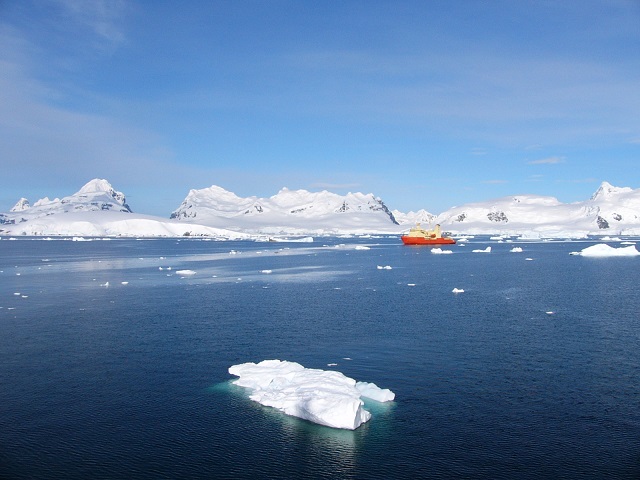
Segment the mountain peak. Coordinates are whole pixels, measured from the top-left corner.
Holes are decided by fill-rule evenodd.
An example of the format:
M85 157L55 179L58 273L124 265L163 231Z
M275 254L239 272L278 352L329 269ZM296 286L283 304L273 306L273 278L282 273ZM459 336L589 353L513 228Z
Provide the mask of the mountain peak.
M27 199L23 197L18 201L10 211L11 212L20 212L26 210L30 208L30 204L28 200Z
M114 191L113 187L107 180L95 178L86 183L76 194L83 194L101 192L107 192Z
M612 185L607 181L603 181L600 186L592 196L590 200L603 200L622 193L627 193L632 191L632 189L628 187L616 187Z
M278 231L285 230L301 232L319 231L338 231L347 228L360 231L379 231L385 229L391 230L397 223L392 214L380 199L371 194L351 193L344 196L325 191L317 192L310 192L306 190L292 190L286 187L281 188L276 195L266 198L254 196L243 198L216 186L200 190L191 190L178 209L173 212L170 218L186 221L196 221L204 225L235 229L242 228L258 231Z
M100 207L104 209L112 209L114 205L110 205L112 199L117 207L121 207L120 210L131 212L130 207L126 204L126 200L125 196L122 192L116 191L108 181L104 179L100 179L96 178L85 184L77 193L72 196L79 200L87 200L85 201L96 203L96 201L104 202L104 196L109 200Z

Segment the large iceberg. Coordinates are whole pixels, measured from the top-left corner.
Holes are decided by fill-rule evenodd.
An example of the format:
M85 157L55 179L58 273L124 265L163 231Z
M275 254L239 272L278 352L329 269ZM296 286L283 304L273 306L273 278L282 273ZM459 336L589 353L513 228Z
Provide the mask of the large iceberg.
M363 408L363 397L380 402L392 401L395 397L394 393L387 389L381 389L372 383L358 382L336 371L326 371L318 369L308 369L295 362L275 360L265 360L257 364L250 362L229 367L229 373L239 377L234 384L251 389L250 399L263 405L273 407L287 414L329 427L354 430L371 418L371 414Z
M626 247L615 248L605 244L596 244L586 248L579 252L572 252L572 254L588 257L596 257L625 256L623 257L632 256L638 256L640 253L633 245Z

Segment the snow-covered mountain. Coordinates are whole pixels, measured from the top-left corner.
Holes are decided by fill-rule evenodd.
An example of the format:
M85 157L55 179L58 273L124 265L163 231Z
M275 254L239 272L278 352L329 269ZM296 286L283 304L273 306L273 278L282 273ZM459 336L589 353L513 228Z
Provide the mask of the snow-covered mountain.
M0 213L0 235L174 236L193 235L220 238L256 238L254 234L273 235L301 235L377 233L397 234L418 223L426 225L440 224L443 230L458 234L496 234L532 237L583 237L590 234L611 235L640 235L640 189L622 188L603 182L591 197L584 201L566 204L550 196L518 195L454 207L436 216L425 210L405 213L389 210L382 200L372 194L352 193L343 196L326 191L316 192L283 189L274 196L267 198L250 197L242 198L218 186L197 190L191 190L179 208L172 213L170 219L132 213L123 194L115 190L106 180L94 179L82 187L76 194L60 199L41 199L32 205L24 197L7 213Z
M78 192L64 198L51 200L47 197L39 200L31 206L27 198L21 198L11 210L9 216L13 221L4 223L16 223L54 214L73 212L102 211L115 211L131 213L131 210L127 204L124 194L115 190L107 180L99 179L94 179L85 184Z
M492 234L496 233L533 236L585 236L589 234L619 234L640 235L640 189L615 187L604 181L589 200L567 204L562 203L553 197L528 195L519 195L454 207L437 216L434 222L440 223L443 229L456 233L483 234Z
M46 198L37 201L31 207L27 199L21 198L9 213L0 214L0 235L28 235L95 236L132 236L136 237L155 236L205 236L223 239L249 238L249 235L196 224L187 224L148 215L134 214L127 204L124 194L115 190L107 180L95 179L89 182L73 195L59 199L50 200Z
M407 213L404 213L397 210L393 210L392 212L398 224L403 225L409 225L413 226L417 223L428 225L432 224L437 216L423 209L421 209L415 212L411 211Z
M291 190L284 188L275 195L268 198L249 197L243 198L216 185L207 188L190 191L178 209L171 214L171 218L183 221L196 221L202 224L223 228L272 234L284 233L311 234L388 232L395 233L399 231L398 224L393 215L381 199L372 194L352 193L343 196L326 191L314 192L303 190Z

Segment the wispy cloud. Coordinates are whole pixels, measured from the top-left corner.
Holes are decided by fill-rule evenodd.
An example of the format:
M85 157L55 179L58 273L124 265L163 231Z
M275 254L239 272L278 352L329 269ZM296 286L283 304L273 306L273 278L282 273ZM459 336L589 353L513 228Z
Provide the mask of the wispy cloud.
M484 184L497 185L509 183L508 182L507 180L496 179L492 179L494 180L488 180L481 182Z
M120 22L127 8L127 4L122 0L57 0L57 3L67 17L79 25L89 29L98 37L108 42L113 45L121 44L125 39L125 35L121 27Z
M487 150L483 148L477 147L471 149L471 155L478 156L486 155L487 154Z
M564 163L565 160L564 157L552 156L554 157L550 157L534 160L527 162L528 164L532 165L536 165L549 164L547 165L555 164Z

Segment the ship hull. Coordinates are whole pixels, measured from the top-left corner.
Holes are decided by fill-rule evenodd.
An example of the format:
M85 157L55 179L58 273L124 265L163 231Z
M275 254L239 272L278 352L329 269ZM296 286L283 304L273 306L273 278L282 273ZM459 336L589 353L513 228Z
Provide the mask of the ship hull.
M443 245L454 244L456 243L454 239L445 237L435 238L414 237L408 236L402 236L401 239L404 245Z

